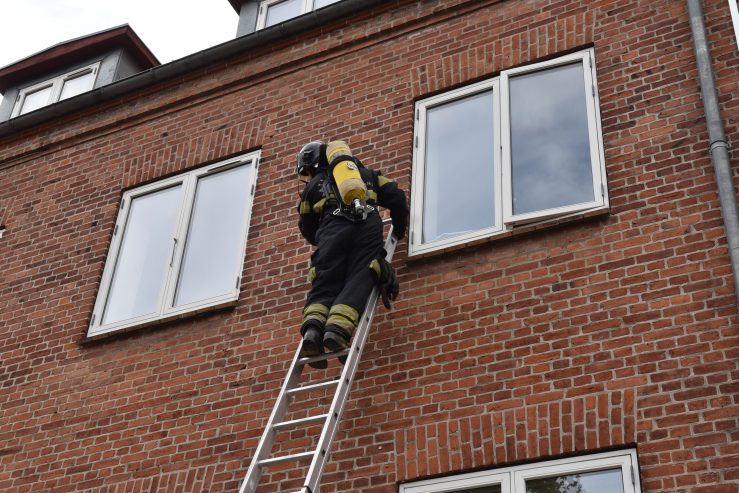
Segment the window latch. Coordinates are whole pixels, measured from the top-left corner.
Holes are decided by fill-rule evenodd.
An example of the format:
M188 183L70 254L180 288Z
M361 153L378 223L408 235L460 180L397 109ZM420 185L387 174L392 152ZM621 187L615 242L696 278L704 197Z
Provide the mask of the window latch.
M177 247L177 243L178 241L176 237L174 237L173 240L173 245L171 257L169 266L172 267L174 262L175 255Z

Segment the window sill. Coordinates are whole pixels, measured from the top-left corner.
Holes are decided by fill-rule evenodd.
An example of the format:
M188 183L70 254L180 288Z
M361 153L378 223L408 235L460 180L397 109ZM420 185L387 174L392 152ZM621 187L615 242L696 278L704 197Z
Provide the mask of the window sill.
M238 300L234 299L176 313L155 319L142 322L138 322L101 331L91 334L88 328L88 335L82 339L81 343L86 344L113 337L125 334L142 329L163 326L175 321L193 318L203 314L209 313L236 306Z
M611 210L607 207L600 207L588 210L548 219L541 221L528 223L514 226L510 229L505 231L496 232L482 238L478 238L464 242L431 250L413 253L409 251L407 259L409 262L424 259L457 251L487 243L501 240L506 238L518 236L554 227L561 224L567 224L594 217L608 215Z

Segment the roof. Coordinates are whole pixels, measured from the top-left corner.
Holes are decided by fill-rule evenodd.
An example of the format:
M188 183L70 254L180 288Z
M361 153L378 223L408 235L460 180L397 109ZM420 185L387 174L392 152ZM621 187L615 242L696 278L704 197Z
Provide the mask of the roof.
M242 56L252 50L267 46L279 40L313 29L324 28L327 23L345 19L349 16L386 3L390 5L392 0L343 0L320 9L252 33L239 37L165 64L152 67L126 78L67 99L0 123L0 138L18 131L30 128L54 117L59 117L95 105L170 79L184 76L202 68L211 66L231 57Z
M229 2L237 13L240 13L241 6L244 2L244 0L229 0Z
M119 26L63 42L20 60L4 67L0 68L0 92L34 77L69 65L84 58L97 54L108 49L123 48L141 65L143 70L160 65L158 60L128 24Z

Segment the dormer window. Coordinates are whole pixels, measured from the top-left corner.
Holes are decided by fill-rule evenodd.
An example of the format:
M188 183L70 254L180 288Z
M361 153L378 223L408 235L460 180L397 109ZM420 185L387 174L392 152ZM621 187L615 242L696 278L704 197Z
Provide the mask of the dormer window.
M98 71L100 63L98 62L28 87L21 89L18 95L11 117L14 117L28 113L61 100L69 98L90 90L93 88Z
M257 29L261 29L278 24L311 11L316 10L334 3L340 0L265 0L260 3L259 16L257 22Z

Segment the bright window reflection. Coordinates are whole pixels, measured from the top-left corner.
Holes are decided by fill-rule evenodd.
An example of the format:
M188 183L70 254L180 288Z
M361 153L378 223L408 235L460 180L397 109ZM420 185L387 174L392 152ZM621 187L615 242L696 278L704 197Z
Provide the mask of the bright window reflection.
M271 5L267 9L265 28L285 21L301 14L302 10L303 0L287 0Z
M246 211L245 205L247 201L249 192L248 184L251 178L251 167L243 166L200 179L198 183L193 212L182 264L178 291L175 304L179 306L227 293L234 287L234 267L240 256L240 240L241 227Z
M330 5L336 3L341 0L263 0L261 4L259 17L257 23L257 29L266 28L284 22L301 15Z
M510 115L513 199L513 211L515 215L593 201L592 171L585 92L582 62L512 77L510 81Z
M177 186L133 199L127 224L104 315L103 323L107 324L155 312L158 307L165 269L169 261L169 255L173 247L173 237L177 212L181 194L181 187Z
M25 114L40 108L49 104L53 89L52 85L27 94L26 94L22 104L20 114Z
M94 86L98 69L100 63L95 63L84 68L73 71L25 88L20 91L18 100L11 113L11 118L25 114L56 102L82 93L91 90Z
M95 77L93 72L88 72L66 80L64 80L60 100L72 97L87 91L92 87Z
M431 242L494 226L495 222L495 196L491 192L494 181L493 116L493 91L478 94L430 108L427 113L426 160L425 174L423 236L424 242Z
M315 0L315 3L314 8L316 9L321 8L334 3L338 2L340 0Z
M153 321L232 302L238 298L257 163L259 152L254 152L201 168L129 191L124 194L90 327L90 336L145 324Z

